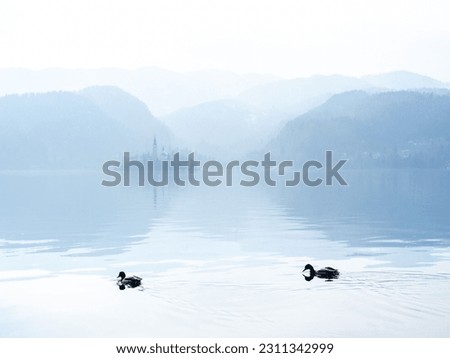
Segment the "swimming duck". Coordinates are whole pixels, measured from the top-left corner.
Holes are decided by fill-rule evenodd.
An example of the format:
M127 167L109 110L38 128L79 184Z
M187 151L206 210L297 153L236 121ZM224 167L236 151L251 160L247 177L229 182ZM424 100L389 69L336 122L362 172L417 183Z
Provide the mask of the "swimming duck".
M317 272L313 267L313 266L309 264L307 264L302 272L309 270L310 274L309 276L304 276L306 281L310 281L311 280L316 276L319 278L328 280L337 279L338 279L339 275L340 274L338 270L331 267L327 267L320 269Z
M126 275L122 270L117 277L119 279L117 283L118 284L120 289L122 290L126 288L126 287L130 288L134 288L140 286L141 284L142 278L141 278L137 276L132 276L126 277Z

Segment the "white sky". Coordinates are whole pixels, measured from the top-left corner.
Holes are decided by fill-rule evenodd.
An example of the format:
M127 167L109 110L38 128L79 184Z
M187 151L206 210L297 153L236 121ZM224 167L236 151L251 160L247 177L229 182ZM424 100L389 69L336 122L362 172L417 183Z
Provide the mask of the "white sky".
M450 0L442 0L208 0L0 0L0 67L23 67L37 69L52 67L87 68L106 67L135 68L149 66L157 66L178 71L185 71L210 68L229 70L240 73L249 72L272 73L288 77L337 73L356 76L402 69L420 73L450 82Z

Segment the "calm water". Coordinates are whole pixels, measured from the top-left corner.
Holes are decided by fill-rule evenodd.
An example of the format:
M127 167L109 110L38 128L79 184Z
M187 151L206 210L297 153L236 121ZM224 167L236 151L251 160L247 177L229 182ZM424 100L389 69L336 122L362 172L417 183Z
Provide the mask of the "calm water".
M350 187L298 188L159 188L105 188L100 186L100 179L91 173L0 173L0 337L179 337L324 337L450 337L450 171L378 171L346 173ZM317 266L332 266L341 269L341 279L329 282L316 278L307 283L300 273L307 262ZM121 270L144 277L143 288L119 291L114 279Z

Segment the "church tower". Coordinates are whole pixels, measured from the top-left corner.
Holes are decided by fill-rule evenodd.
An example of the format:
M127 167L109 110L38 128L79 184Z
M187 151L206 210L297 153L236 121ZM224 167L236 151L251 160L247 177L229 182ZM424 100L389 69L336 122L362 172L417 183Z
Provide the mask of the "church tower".
M154 136L153 149L152 153L152 157L153 161L154 161L158 160L157 145L156 136Z

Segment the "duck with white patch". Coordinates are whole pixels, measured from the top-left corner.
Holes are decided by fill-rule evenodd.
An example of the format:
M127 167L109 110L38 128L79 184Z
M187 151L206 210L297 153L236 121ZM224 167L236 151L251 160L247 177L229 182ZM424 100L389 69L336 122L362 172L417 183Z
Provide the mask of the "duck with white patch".
M310 281L315 277L316 277L327 280L327 281L331 281L334 279L338 279L340 274L338 270L331 267L327 267L320 269L316 271L312 265L311 264L307 264L302 272L309 271L309 275L302 274L304 275L306 281Z
M129 276L127 277L125 273L122 270L117 277L118 278L117 285L119 286L120 290L124 290L126 288L135 288L141 285L142 278L141 278L137 276Z

